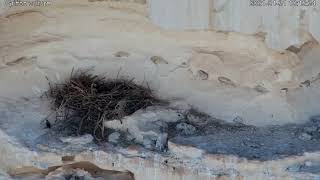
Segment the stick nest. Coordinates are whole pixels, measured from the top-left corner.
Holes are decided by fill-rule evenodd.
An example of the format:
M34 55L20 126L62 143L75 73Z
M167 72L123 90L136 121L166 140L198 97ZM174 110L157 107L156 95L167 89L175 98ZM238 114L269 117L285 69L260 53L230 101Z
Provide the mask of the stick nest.
M72 72L70 78L62 83L53 84L49 83L49 89L46 94L51 101L54 109L54 113L56 116L52 129L62 132L66 132L70 135L92 134L96 140L105 140L105 130L103 124L104 121L117 119L120 120L124 117L133 113L140 109L150 106L163 104L164 102L155 97L152 90L150 88L135 84L133 80L121 79L106 79L103 77L91 74L87 71L80 71Z

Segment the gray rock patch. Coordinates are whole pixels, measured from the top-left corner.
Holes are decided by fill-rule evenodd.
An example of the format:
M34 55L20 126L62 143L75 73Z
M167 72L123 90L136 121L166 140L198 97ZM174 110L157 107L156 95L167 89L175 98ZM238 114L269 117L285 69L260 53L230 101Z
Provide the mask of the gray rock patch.
M121 58L122 57L128 57L131 55L127 52L123 51L119 51L115 53L114 56L117 57Z
M113 133L108 136L108 140L109 142L117 144L119 142L121 134L119 132L115 132Z
M189 124L185 123L180 123L176 125L176 130L182 134L183 135L191 135L195 134L196 130L197 129L193 126Z

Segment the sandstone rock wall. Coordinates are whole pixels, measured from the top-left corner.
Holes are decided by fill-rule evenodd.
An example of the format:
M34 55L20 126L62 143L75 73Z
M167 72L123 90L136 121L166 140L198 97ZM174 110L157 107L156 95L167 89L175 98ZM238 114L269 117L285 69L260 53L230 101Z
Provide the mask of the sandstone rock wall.
M172 28L175 29L209 29L209 10L208 6L211 0L200 0L202 1L194 0L174 0L176 1L168 0L160 0L162 1L154 0L148 0L149 11L149 15L154 23L168 29Z
M6 3L5 5L5 0L0 0L0 14L2 14L7 8Z
M315 1L308 1L316 3L306 6L298 5L292 7L288 0L285 6L271 5L273 6L251 6L249 0L242 1L226 0L204 0L200 1L194 0L181 0L173 1L165 0L161 1L155 0L149 0L149 11L151 20L156 24L167 29L212 29L220 31L230 31L248 34L258 34L263 36L268 47L275 49L282 50L292 45L300 46L304 43L313 39L320 40L320 26L319 22L320 16L320 5Z
M117 76L120 69L120 75L132 77L141 82L148 82L151 88L158 90L158 94L166 98L182 98L200 110L220 119L231 121L239 116L248 124L259 125L281 124L306 121L310 116L317 115L319 111L317 107L320 96L316 92L319 85L317 75L320 71L320 67L317 59L319 50L315 49L307 58L300 58L294 53L287 51L282 53L269 49L260 39L253 36L246 36L236 33L223 33L196 31L192 32L172 31L165 31L151 23L145 10L145 6L137 3L97 1L93 2L76 0L56 2L47 7L35 8L31 10L26 10L19 8L12 8L0 17L0 53L2 58L0 62L0 72L1 82L0 95L5 97L38 96L47 89L47 82L46 77L53 81L60 80L68 76L72 68L95 68L98 73L105 73L109 76ZM308 87L299 87L300 83L306 81L314 82ZM126 52L128 57L119 57L117 52ZM72 7L72 9L63 9L59 7Z

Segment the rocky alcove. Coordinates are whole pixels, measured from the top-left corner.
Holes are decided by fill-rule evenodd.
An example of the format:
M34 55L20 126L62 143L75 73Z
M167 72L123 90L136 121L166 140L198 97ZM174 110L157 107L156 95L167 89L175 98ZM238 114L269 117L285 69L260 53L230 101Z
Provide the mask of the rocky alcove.
M317 5L313 8L286 9L295 16L287 17L285 12L279 20L279 28L271 25L274 18L263 20L266 34L256 32L257 19L251 26L232 23L258 10L232 2L204 1L198 2L191 0L175 1L164 16L163 11L170 1L114 1L97 1L72 0L68 1L53 1L47 6L1 6L0 17L0 179L32 179L69 178L106 179L110 178L127 179L304 179L318 179L320 170L320 121L319 100L320 47L318 41L319 30L313 20L318 18ZM104 119L98 124L105 129L104 140L91 133L94 128L78 133L76 127L71 134L55 131L55 120L59 119L60 109L54 109L49 98L43 96L50 88L48 81L52 84L70 79L71 69L91 69L90 73L108 79L124 78L128 82L150 88L153 95L165 103L151 103L120 115ZM306 10L298 26L291 18L298 17ZM227 10L239 6L238 16ZM173 20L170 16L176 7L181 7ZM121 102L112 104L113 109L120 108ZM134 95L140 98L144 91L140 91ZM257 18L270 11L262 10ZM192 11L188 20L183 14ZM273 38L279 31L281 38ZM96 93L97 87L89 87ZM211 9L216 16L211 18ZM73 94L81 96L81 91ZM202 19L195 23L194 18ZM299 35L293 33L300 29Z

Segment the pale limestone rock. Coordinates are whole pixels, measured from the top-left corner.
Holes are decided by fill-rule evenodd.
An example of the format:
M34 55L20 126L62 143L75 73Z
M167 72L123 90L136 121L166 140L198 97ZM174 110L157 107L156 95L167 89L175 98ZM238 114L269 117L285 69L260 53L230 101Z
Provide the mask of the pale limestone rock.
M168 64L168 60L167 62L163 57L159 56L153 56L149 59L155 64Z
M115 53L114 56L117 57L121 58L122 57L129 57L130 55L130 53L123 51L119 51Z
M76 145L84 145L92 142L93 141L93 137L91 135L87 134L82 136L76 137L61 137L60 139L62 142Z
M0 0L0 15L10 8L9 4L7 2L9 1L4 0Z
M173 0L175 1L169 0L148 0L149 16L155 24L159 25L167 29L209 29L209 9L208 5L210 0Z
M111 134L108 136L108 141L112 143L118 143L120 139L120 135L122 135L118 132L115 132Z
M258 85L253 88L258 92L263 93L267 93L270 91L268 89L261 85Z
M223 76L220 76L217 78L220 83L227 86L235 87L236 85L232 80L228 78Z
M152 25L142 12L141 5L135 3L113 2L102 2L92 3L79 1L75 4L91 4L87 8L79 9L81 16L75 11L60 10L66 14L57 13L64 4L69 4L69 2L55 3L48 8L40 8L35 12L28 11L17 16L12 16L10 21L5 20L1 22L5 28L3 30L0 52L4 54L3 59L0 63L10 62L25 56L37 56L38 58L25 64L17 64L12 66L1 68L1 96L9 97L14 96L28 96L33 93L38 96L47 89L47 84L46 76L53 80L61 80L69 76L72 68L94 68L99 75L107 72L106 76L116 78L117 74L134 78L140 82L146 82L163 97L178 97L183 99L188 103L215 117L229 121L239 115L249 122L260 125L266 123L275 124L302 121L297 115L295 106L285 105L286 99L282 98L283 103L278 103L276 92L285 87L287 82L277 82L277 74L286 69L291 70L304 64L291 52L278 53L267 49L263 43L252 37L238 35L234 33L225 34L210 32L186 32L164 31ZM189 77L188 67L193 73L202 70L208 73L208 81L195 81ZM115 61L116 57L112 54L122 49L130 51L130 56L127 61ZM155 55L165 56L170 64L155 66L149 58ZM252 89L258 84L263 84L273 95L261 98L265 94L257 93ZM219 76L224 76L236 83L238 87L222 86L217 80ZM280 116L289 118L268 120L275 111L289 114ZM87 20L88 26L93 28L83 28L83 19ZM293 72L291 82L295 85L296 72ZM304 81L309 77L307 71L303 71ZM312 67L315 73L317 69L315 63ZM181 62L185 62L184 68L180 68ZM57 25L53 19L57 21L60 28L56 29ZM11 46L13 41L17 46ZM306 106L301 109L311 109ZM257 108L262 109L256 113ZM17 24L22 27L17 29ZM37 32L33 37L29 36ZM281 87L276 86L281 83Z
M312 139L312 136L310 134L306 133L301 133L298 138L301 140L306 141L308 141Z
M239 116L237 116L234 120L233 118L233 122L240 125L244 124L245 121L243 120L244 119Z
M186 116L187 122L189 122L191 124L202 125L202 126L207 124L208 122L209 117L201 114L197 114L197 112L195 111L190 111L192 112L189 111Z
M183 135L191 135L195 134L196 130L197 129L193 126L189 124L185 123L180 123L176 125L176 130L182 134Z
M196 73L196 77L194 78L201 80L207 80L209 77L208 73L202 70L198 70Z
M256 125L273 124L279 124L304 121L311 115L315 115L317 109L312 102L312 107L306 102L303 107L296 103L292 104L291 94L282 93L280 100L278 94L281 88L289 88L288 92L294 92L297 84L306 80L320 72L318 68L318 62L316 58L312 61L301 61L296 54L289 52L278 53L269 49L260 41L252 37L229 33L201 32L197 31L187 32L165 31L152 25L141 9L141 5L135 3L113 2L100 2L94 3L83 1L73 3L65 1L53 4L48 8L40 8L33 12L27 11L16 16L11 16L11 21L5 20L1 21L3 29L0 53L4 55L0 64L13 61L24 56L28 57L37 56L38 58L25 64L24 63L1 67L0 73L1 81L1 96L6 97L29 96L33 94L38 96L47 89L48 82L45 77L59 81L70 76L71 68L95 68L95 73L104 74L109 77L125 76L150 85L160 97L168 98L177 97L183 99L200 110L213 116L230 122L237 116L243 117L247 123ZM189 67L193 73L202 70L208 73L208 81L196 81L188 72ZM117 61L113 54L120 50L127 50L131 54L127 61ZM170 64L155 66L149 59L155 55L162 55ZM277 81L285 69L292 71L292 78L289 82ZM223 86L217 80L219 76L227 77L238 86ZM79 3L81 6L91 4L85 8L76 7L77 11L69 11L59 8L65 4L72 7ZM269 89L270 93L258 93L253 89L258 83ZM307 99L316 102L317 94L311 94ZM299 96L304 99L306 90L299 89ZM84 19L86 20L88 28L83 28ZM181 63L185 61L185 66L180 68ZM283 76L287 81L291 76ZM273 119L272 114L277 114Z
M169 151L180 157L184 157L182 156L193 158L201 158L203 156L204 152L203 150L188 146L180 145L170 141L168 143L168 147Z
M173 109L175 109L183 113L185 113L189 111L192 107L191 105L186 102L182 100L175 100L171 102L170 101L169 107Z
M220 155L208 154L196 148L175 144L169 141L170 156L163 155L148 151L144 151L139 153L136 147L125 149L119 149L119 151L101 151L97 150L91 151L90 150L75 154L75 158L77 162L81 161L90 162L104 169L109 169L125 171L128 170L134 173L134 177L138 180L149 179L166 179L170 180L181 179L191 180L196 179L202 180L209 179L214 179L218 176L228 179L232 178L239 179L247 178L250 179L265 179L279 177L287 179L311 179L320 173L312 174L303 174L287 171L294 165L303 162L303 165L308 166L309 163L304 163L311 160L316 163L320 161L319 152L307 153L300 156L287 157L283 159L262 162L260 161L243 159L232 155ZM42 152L32 152L26 148L17 143L12 143L12 137L5 136L0 132L0 141L3 146L0 146L2 156L0 156L0 171L6 171L10 169L10 173L17 172L16 169L23 166L28 166L31 170L39 168L46 169L50 166L62 166L61 157L66 153L70 153L63 150L58 150L54 153ZM37 164L46 164L46 167L38 167ZM272 174L270 174L270 167L273 167ZM6 173L2 173L8 180Z
M311 126L303 128L304 131L309 134L315 133L317 131L318 127L314 126Z
M125 133L129 133L133 137L137 143L142 144L151 149L156 145L159 149L163 149L163 147L166 142L167 136L162 130L167 128L167 123L171 122L175 122L183 118L182 114L174 110L157 107L150 107L146 110L140 110L129 116L123 118L123 119L119 120L105 121L104 124L105 127L121 131Z
M203 49L198 49L196 53L192 57L190 60L190 68L194 76L198 76L197 72L202 71L206 72L208 75L208 80L220 81L223 84L227 84L230 86L236 86L236 84L241 84L241 85L254 87L258 81L258 83L271 84L276 81L291 81L292 72L287 69L294 65L298 63L297 57L293 57L287 60L288 63L286 64L282 62L270 62L252 58L250 55L243 54L231 52L215 51L210 51ZM274 69L278 69L280 75L277 77L274 73ZM226 78L230 79L228 83Z
M218 0L201 0L203 1L189 0L172 1L166 0L161 1L153 0L148 0L150 19L156 24L164 28L177 29L204 29L211 28L218 31L237 32L253 35L258 34L263 34L266 44L273 49L283 50L292 45L300 46L314 38L320 41L320 27L318 21L320 17L319 4L315 1L315 5L305 6L291 6L288 0L285 6L280 7L275 5L258 7L256 6L250 6L250 1Z
M213 33L183 32L176 33L172 32L168 33L155 28L140 14L125 6L119 7L115 4L110 8L103 2L95 5L82 1L65 1L67 8L57 2L58 8L52 7L40 11L57 12L53 18L36 18L42 13L26 13L11 21L3 21L3 31L0 51L3 55L3 61L13 59L17 56L32 55L39 55L39 59L25 66L16 66L1 68L0 72L1 82L0 94L4 97L16 97L24 95L28 96L32 95L32 86L36 86L42 90L46 90L47 80L39 78L45 76L56 77L57 72L62 78L69 77L70 71L75 64L81 67L96 66L98 72L109 72L114 75L118 73L118 62L108 61L113 58L112 53L119 49L113 46L128 49L132 52L132 63L128 62L124 68L126 73L143 81L145 73L149 80L160 87L159 93L171 96L177 96L185 98L187 102L196 105L202 110L227 120L232 120L236 116L241 115L246 123L262 125L279 124L290 122L298 123L312 115L319 113L319 85L315 82L308 88L290 88L287 96L279 97L276 93L280 88L272 86L277 90L267 87L273 92L268 95L253 93L242 87L248 82L256 85L261 78L271 84L278 78L268 74L274 68L294 70L292 74L293 84L297 79L301 82L315 76L319 72L318 53L313 53L314 58L307 58L297 64L291 61L294 56L287 59L283 56L274 57L270 51L246 38L238 39L234 36L217 36ZM161 164L167 157L163 157L159 154L149 156L148 152L139 153L136 149L126 152L117 153L113 152L91 151L76 155L76 159L94 162L105 168L128 169L134 172L136 179L214 179L220 177L227 179L237 178L260 179L267 179L279 177L283 179L312 179L315 175L303 174L293 174L286 172L286 168L294 163L312 159L320 161L318 152L308 153L298 157L288 157L280 160L261 162L242 159L228 155L223 156L205 155L201 160L201 164L195 163L195 158L185 158L189 156L196 157L202 157L202 152L181 145L176 149L169 143L172 152L181 152L186 154L183 159L172 160L165 167ZM246 63L245 67L250 67L261 70L256 71L247 77L245 72L241 78L237 78L238 66L230 68L227 64L225 69L236 71L229 78L240 83L240 87L231 90L217 86L212 82L208 81L194 82L188 80L183 70L179 73L172 73L169 78L155 79L156 70L146 65L143 60L149 61L149 57L154 54L165 54L169 57L178 58L189 59L187 51L191 51L191 47L200 45L213 47L217 49L225 49L233 54L234 58L225 58L231 56L224 54L218 54L230 63L239 61L239 52L244 52L245 56L254 61ZM46 152L37 152L31 151L19 144L11 137L0 132L0 169L6 170L22 166L46 166L50 164L59 165L65 152L51 154ZM5 108L1 106L1 110L5 110L4 117L13 117L10 108ZM216 175L226 173L228 168L235 169L240 174ZM313 19L313 34L316 34L317 19ZM113 21L103 21L101 16L114 18ZM87 24L87 28L83 28L84 18ZM180 170L174 172L173 167ZM20 112L27 110L19 108ZM55 34L49 36L45 33ZM134 43L128 43L128 39Z
M12 178L6 173L1 171L1 168L0 170L0 179L7 180L12 180Z

